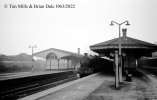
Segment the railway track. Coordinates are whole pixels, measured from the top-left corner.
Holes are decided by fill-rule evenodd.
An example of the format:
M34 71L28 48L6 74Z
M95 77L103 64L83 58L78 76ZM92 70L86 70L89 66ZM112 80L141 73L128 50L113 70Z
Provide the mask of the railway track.
M155 78L156 80L157 78L157 68L155 67L141 66L143 67L138 68L138 70L139 70L151 77Z
M157 78L157 68L155 67L141 66L143 67L137 68L140 70L146 73L147 74L151 74L149 75L156 76Z
M43 80L43 79L36 81L34 81L30 83L19 85L16 87L12 88L4 89L0 91L0 100L15 100L29 95L45 90L56 86L70 81L77 79L77 76L74 74L65 74L61 75L57 77L53 77L46 79Z

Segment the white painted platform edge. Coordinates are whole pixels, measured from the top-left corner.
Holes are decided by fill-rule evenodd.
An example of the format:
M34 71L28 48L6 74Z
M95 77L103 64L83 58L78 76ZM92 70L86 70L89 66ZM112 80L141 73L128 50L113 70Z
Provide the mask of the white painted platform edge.
M82 81L94 76L98 74L99 73L95 73L95 74L90 75L86 77L75 80L71 82L66 83L55 87L53 88L51 88L41 92L39 92L35 94L30 95L23 98L17 99L20 100L34 100L42 97L54 92L62 89L71 85Z

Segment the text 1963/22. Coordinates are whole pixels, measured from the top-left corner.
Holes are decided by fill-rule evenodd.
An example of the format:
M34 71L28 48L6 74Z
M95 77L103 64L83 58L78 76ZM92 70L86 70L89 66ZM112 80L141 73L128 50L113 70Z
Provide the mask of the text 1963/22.
M75 4L56 4L56 8L75 8Z

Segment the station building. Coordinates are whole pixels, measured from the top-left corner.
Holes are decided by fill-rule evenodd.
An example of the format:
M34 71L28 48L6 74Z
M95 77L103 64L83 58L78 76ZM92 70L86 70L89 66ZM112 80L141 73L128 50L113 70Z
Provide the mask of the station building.
M90 49L95 52L99 54L100 55L106 56L109 57L114 56L114 52L117 51L118 51L119 47L119 43L121 42L122 55L122 67L125 68L132 68L136 67L137 59L138 59L143 56L151 56L151 53L157 51L157 45L155 44L154 44L140 40L133 38L127 36L127 29L122 29L123 34L124 35L119 38L116 38L106 41L95 44L90 46ZM118 40L120 39L121 41Z

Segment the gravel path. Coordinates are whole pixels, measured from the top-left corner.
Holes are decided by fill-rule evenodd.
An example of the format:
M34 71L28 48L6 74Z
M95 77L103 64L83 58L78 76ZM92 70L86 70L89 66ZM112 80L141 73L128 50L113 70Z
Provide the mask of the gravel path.
M157 100L157 83L154 82L154 80L147 77L142 77L140 78L135 78L134 77L133 82L127 82L125 81L121 83L119 89L118 88L116 91L115 86L114 80L106 80L94 91L84 100Z
M114 81L104 81L103 84L92 93L84 100L136 100L137 95L136 94L136 89L135 82L125 82L121 83L119 89L116 90L115 88L115 84Z
M136 100L157 100L157 83L154 82L154 79L148 78L144 78L146 79L141 80L143 79L135 79L137 86L136 84L137 97L138 99Z

